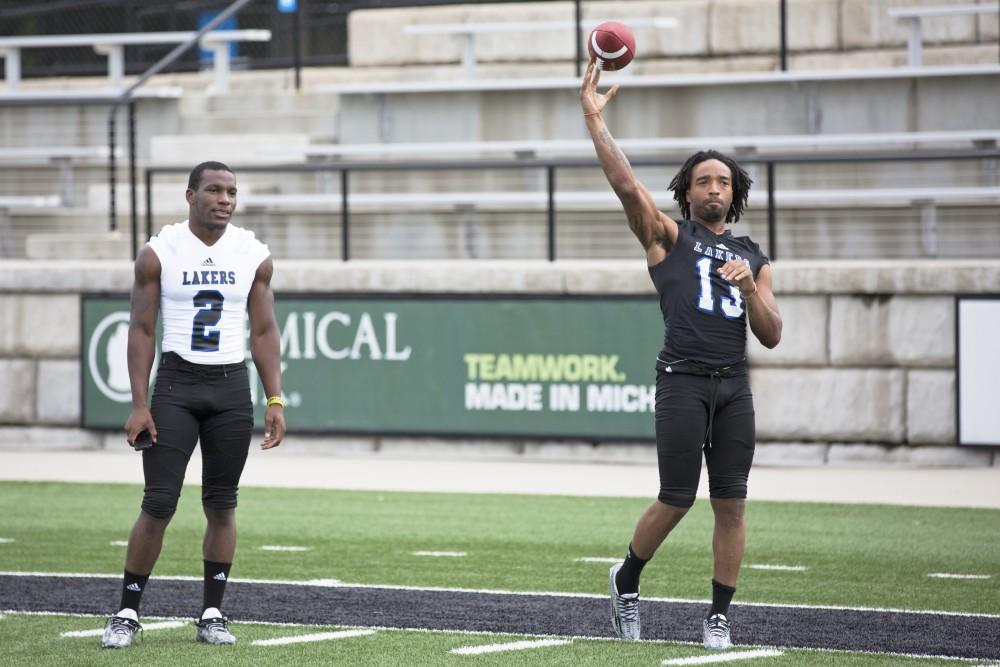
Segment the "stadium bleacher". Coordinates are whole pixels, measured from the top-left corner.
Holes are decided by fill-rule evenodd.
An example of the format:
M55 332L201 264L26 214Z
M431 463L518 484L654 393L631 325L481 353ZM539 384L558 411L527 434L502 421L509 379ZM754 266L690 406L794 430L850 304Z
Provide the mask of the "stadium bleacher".
M361 10L351 15L350 49L355 65L344 70L307 72L305 91L286 96L287 79L245 71L228 73L237 96L219 96L206 89L203 75L163 75L137 93L156 98L155 90L172 91L155 111L149 106L139 112L138 168L176 165L196 156L224 153L234 165L337 162L358 159L588 157L591 151L579 121L567 59L566 7L529 5L519 20L492 7ZM790 55L815 58L826 48L826 69L744 70L755 62L758 36L738 26L721 48L718 38L729 20L694 9L641 1L628 3L644 55L618 79L625 86L610 120L628 155L671 155L706 144L744 154L835 149L844 151L986 147L994 145L1000 120L988 110L998 107L995 91L1000 68L979 54L992 40L994 16L977 8L959 16L939 15L925 21L926 66L918 69L886 67L885 49L905 57L908 35L897 7L874 8L880 20L833 12L818 4L810 18L812 42L801 43L804 16L792 14ZM22 80L15 71L17 48L55 43L63 37L8 38L8 91L0 96L4 130L15 142L0 153L0 195L59 195L64 209L47 224L16 211L10 221L12 234L48 233L106 206L99 152L106 149L100 120L89 119L73 158L29 165L35 129L27 117L47 101L64 103L46 110L58 125L72 127L76 99L110 97L123 80L120 66L110 63L112 89L105 82ZM479 210L519 201L536 209L540 181L535 177L484 173L463 183L467 196L453 195L430 174L408 174L395 189L373 174L360 178L349 199L361 215L391 215L425 200L463 209L464 224L473 224L463 201L479 198ZM977 167L943 161L858 167L857 174L870 174L872 193L911 188L974 188L970 204L989 202L996 180L995 161L983 160ZM337 200L337 187L330 173L247 174L248 205L278 221L288 214L314 212ZM860 184L832 168L813 167L807 180L785 172L776 186L786 207L825 201L824 208L868 205L877 195L848 196ZM589 223L574 223L572 212L599 181L560 173L557 200L566 211L560 222L571 237L592 233ZM134 44L142 35L73 35L80 44ZM174 205L154 195L154 228L169 221ZM685 109L684 117L641 114L641 108L670 108L671 103ZM872 56L868 67L841 67L860 48ZM707 73L685 73L685 58L700 53ZM767 105L747 114L738 101L748 96L769 99ZM478 35L473 51L456 47L448 35ZM960 47L968 60L943 62L933 54ZM265 30L219 33L233 39L264 39ZM598 21L609 8L598 3L586 9L585 21ZM119 187L116 209L129 212L129 186ZM474 81L456 77L474 56L478 74ZM147 34L149 41L179 39L179 33ZM614 215L613 202L600 196L598 209ZM899 217L915 219L910 205L897 207ZM446 214L433 224L445 228L457 223ZM946 102L957 95L971 102L957 107ZM398 63L399 48L409 48L407 64ZM400 40L368 39L398 31ZM326 218L330 236L336 236L336 219ZM526 58L522 45L543 44ZM833 192L826 198L817 195L819 182ZM435 39L440 51L431 55L425 47ZM844 33L842 45L828 36ZM677 62L679 74L663 71ZM970 239L967 253L980 248ZM29 105L19 116L14 105ZM513 30L526 22L533 30Z
M922 53L923 47L923 20L943 17L964 16L995 14L1000 12L1000 5L990 4L967 4L956 5L940 5L913 7L889 7L888 12L889 16L903 21L908 25L909 31L907 41L908 66L915 67L921 66L923 61Z
M697 150L707 147L744 154L767 151L808 151L818 148L879 149L953 146L966 147L994 147L1000 137L1000 129L947 131L856 133L789 135L623 138L618 140L619 146L630 155L651 153L668 154ZM510 157L533 156L561 157L591 155L594 147L589 139L574 140L540 139L536 140L522 140L419 142L309 144L305 150L306 157L340 159L356 158L377 159L397 159L414 157L454 156L477 158L501 155Z
M408 25L403 28L403 33L409 35L449 35L462 37L461 67L464 78L472 80L476 78L476 35L499 34L523 36L523 34L535 32L572 31L576 21L564 20L536 21L508 21L485 23L419 23ZM652 27L660 30L677 28L679 21L675 18L640 18L623 16L615 18L620 22L627 24L633 29ZM583 34L595 27L600 21L591 20L581 22L578 28Z
M54 35L0 37L0 57L4 58L5 88L8 93L17 92L21 83L21 50L30 48L47 49L87 46L91 47L98 53L107 57L109 87L114 90L122 90L125 70L125 47L159 44L181 44L192 38L197 33L189 32L156 32L112 34ZM202 46L213 51L213 91L220 95L229 91L230 53L231 43L245 41L258 42L271 40L271 33L267 30L242 30L226 31L221 30L211 32L200 40Z

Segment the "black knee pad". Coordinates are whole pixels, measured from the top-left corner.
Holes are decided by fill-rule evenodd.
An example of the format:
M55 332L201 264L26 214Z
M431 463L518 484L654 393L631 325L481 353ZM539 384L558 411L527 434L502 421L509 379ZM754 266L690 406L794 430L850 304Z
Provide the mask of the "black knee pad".
M155 518L165 520L171 518L176 511L178 496L164 491L151 491L147 490L144 495L141 507L142 511Z
M710 474L709 479L709 489L711 498L725 499L743 499L747 498L747 478L740 476L729 476L714 478Z
M237 488L229 488L204 486L202 492L202 500L203 506L210 509L221 510L234 509L237 505Z
M695 501L695 493L679 493L675 490L670 490L661 488L657 498L658 501L666 505L683 508L691 508Z
M747 499L747 486L745 485L738 486L724 487L710 491L710 497L717 499Z

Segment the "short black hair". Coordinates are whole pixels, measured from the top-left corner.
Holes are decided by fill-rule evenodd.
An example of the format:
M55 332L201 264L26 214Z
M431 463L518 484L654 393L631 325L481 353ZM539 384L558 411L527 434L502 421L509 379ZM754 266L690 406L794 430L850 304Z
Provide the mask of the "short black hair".
M694 167L701 162L714 159L723 163L730 169L733 195L731 206L726 216L726 223L735 222L739 220L746 207L750 189L753 182L746 171L732 158L715 150L703 150L690 156L669 184L669 189L673 191L674 198L680 207L683 219L690 219L690 205L686 198L691 185L691 177Z
M200 185L203 172L207 170L220 171L226 171L233 174L233 170L225 164L217 161L207 161L201 163L194 167L190 173L187 188L193 191L197 191Z

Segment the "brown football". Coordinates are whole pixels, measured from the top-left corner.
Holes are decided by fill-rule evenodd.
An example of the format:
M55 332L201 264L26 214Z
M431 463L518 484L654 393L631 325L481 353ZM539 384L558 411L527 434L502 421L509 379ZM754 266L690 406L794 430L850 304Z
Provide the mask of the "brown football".
M588 39L588 49L592 57L596 59L598 69L608 71L621 70L631 62L635 54L635 38L630 29L622 23L614 22L604 22L594 28Z

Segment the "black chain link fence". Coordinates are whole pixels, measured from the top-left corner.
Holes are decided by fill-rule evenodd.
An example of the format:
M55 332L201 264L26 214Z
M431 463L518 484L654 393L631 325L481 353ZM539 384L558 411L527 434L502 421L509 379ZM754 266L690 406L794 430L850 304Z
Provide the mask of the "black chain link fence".
M231 4L230 0L179 0L164 3L145 0L54 0L27 2L23 0L0 0L0 36L15 36L170 31L195 31ZM335 2L324 0L297 0L300 15L302 66L347 65L347 17L351 11L363 9L454 4L456 0L362 0ZM268 69L292 67L294 57L294 15L279 12L277 0L255 0L222 27L226 29L268 29L272 31L272 41L264 43L241 43L233 45L232 68ZM49 76L102 75L107 72L106 58L88 47L50 49L25 49L22 54L22 73L25 78ZM140 74L169 52L174 45L126 47L125 61L127 74ZM196 71L208 65L209 54L193 49L165 71ZM527 1L521 0L463 0L467 4Z

